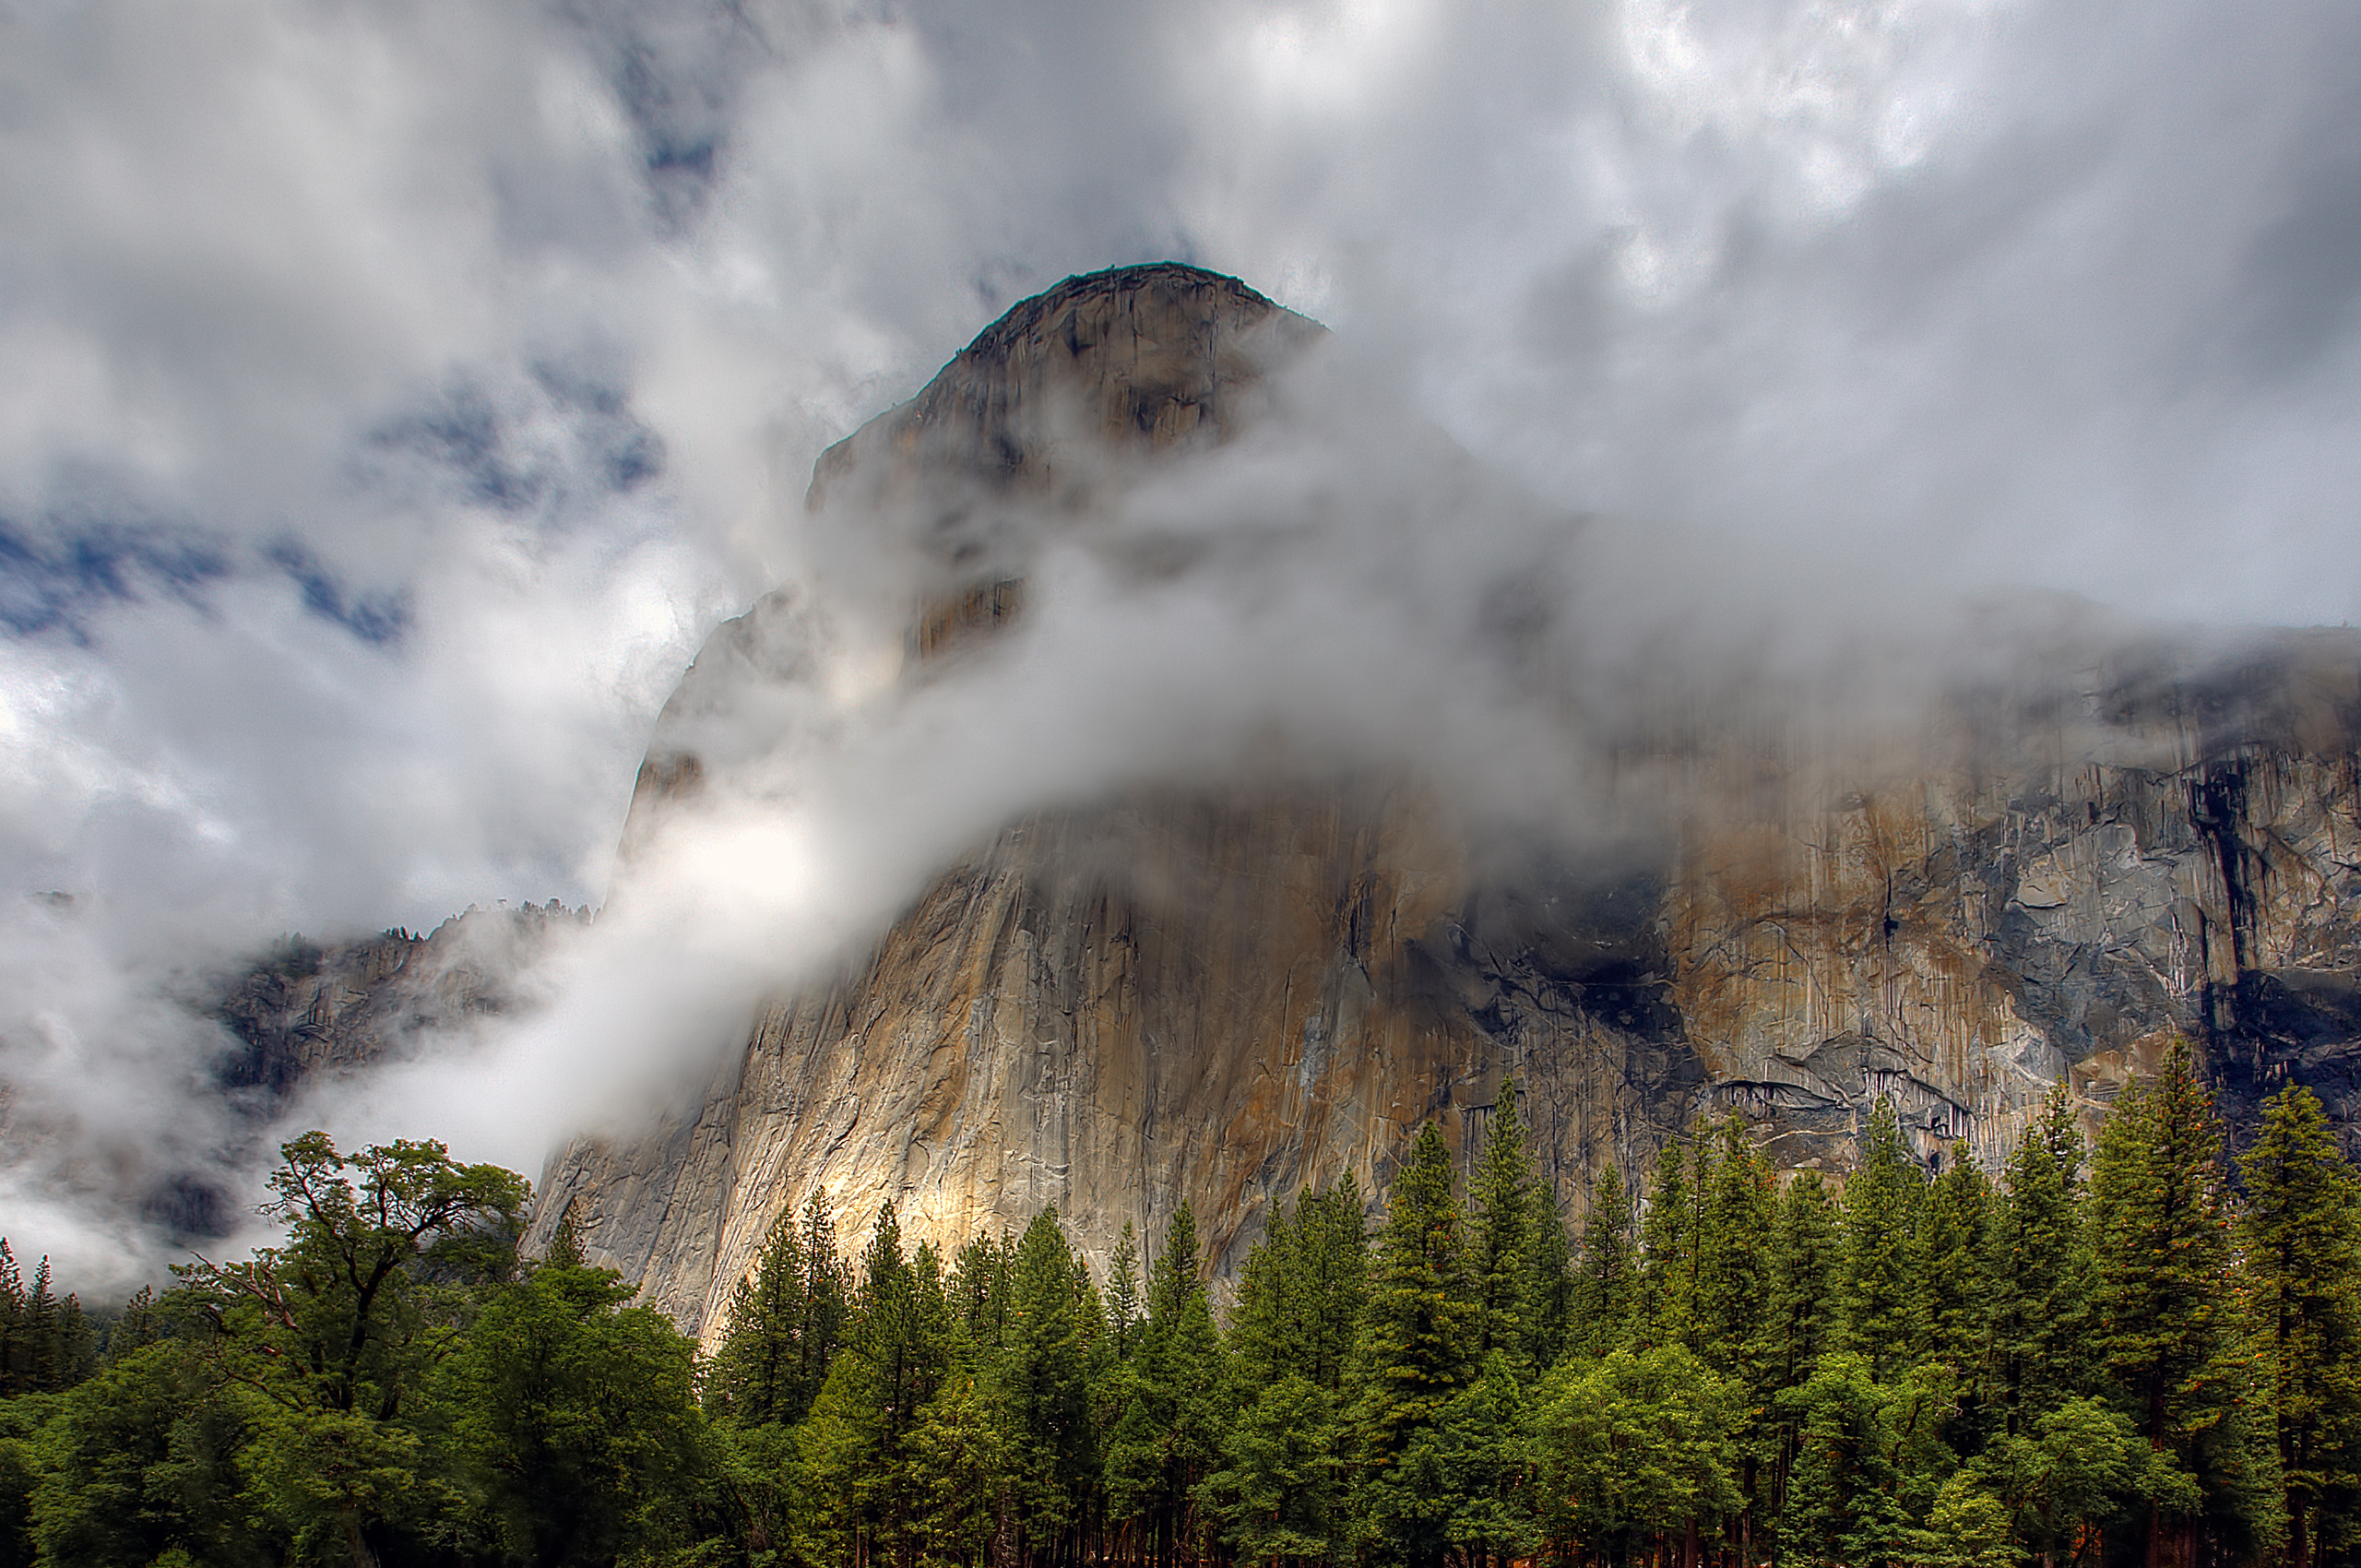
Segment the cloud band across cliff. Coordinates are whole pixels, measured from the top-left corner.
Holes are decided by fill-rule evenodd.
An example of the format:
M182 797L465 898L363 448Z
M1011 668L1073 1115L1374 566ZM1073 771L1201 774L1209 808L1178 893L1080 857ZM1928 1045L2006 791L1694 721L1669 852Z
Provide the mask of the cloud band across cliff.
M1584 766L1468 682L1467 606L1504 579L1546 602L1561 670L1631 672L1637 650L1797 685L1874 657L1935 671L1981 655L1973 609L2035 589L2213 624L2349 621L2361 591L2346 542L2361 459L2361 169L2348 150L2361 71L2352 7L1998 3L1449 7L1422 2L962 8L577 1L538 8L18 5L2 18L0 293L0 856L24 894L71 893L3 922L20 981L0 1025L13 1127L50 1129L13 1154L28 1250L121 1256L120 1225L75 1231L184 1118L213 1038L171 1008L180 980L280 935L414 925L497 897L598 900L646 726L703 632L777 583L825 576L796 504L820 446L915 386L1000 308L1074 270L1174 255L1234 274L1335 328L1337 371L1299 459L1261 451L1120 526L1223 533L1212 565L1158 589L1082 548L1054 553L1040 621L1002 663L830 731L803 777L805 902L745 910L743 951L670 959L660 938L613 972L710 976L716 1017L670 1047L542 1030L519 1059L579 1096L516 1097L481 1135L516 1160L671 1049L709 1051L777 947L851 940L974 830L1061 794L1211 765L1273 731L1307 749L1430 752L1479 797ZM1382 432L1438 426L1495 485L1441 529ZM428 1118L455 1089L423 1078L388 1113Z

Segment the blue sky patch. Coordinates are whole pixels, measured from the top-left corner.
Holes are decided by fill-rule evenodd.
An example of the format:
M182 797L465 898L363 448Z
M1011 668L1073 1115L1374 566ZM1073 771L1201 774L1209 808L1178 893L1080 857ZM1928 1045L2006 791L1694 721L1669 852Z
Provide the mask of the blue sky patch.
M91 616L104 608L160 593L193 602L203 586L231 575L231 556L217 540L185 525L48 517L30 526L0 516L0 626L18 636L58 634L87 644Z

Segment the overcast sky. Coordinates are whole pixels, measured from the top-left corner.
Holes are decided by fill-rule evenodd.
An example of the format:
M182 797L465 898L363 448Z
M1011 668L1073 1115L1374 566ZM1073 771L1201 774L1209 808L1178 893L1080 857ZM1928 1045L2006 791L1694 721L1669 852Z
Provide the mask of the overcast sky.
M426 927L472 902L603 899L624 803L656 710L708 630L777 583L815 578L799 501L819 448L906 396L1004 307L1073 272L1170 256L1233 274L1339 334L1311 460L1268 453L1162 506L1238 519L1354 506L1391 519L1280 570L1285 616L1232 620L1217 597L1114 621L1053 617L1033 659L848 743L878 835L877 778L966 757L960 798L893 797L927 832L841 861L789 922L797 941L858 929L976 828L1084 779L1136 775L1175 711L1240 725L1235 662L1171 652L1234 640L1298 694L1289 719L1360 731L1453 697L1399 698L1440 660L1398 588L1445 555L1513 566L1559 519L1589 518L1542 588L1619 638L1667 626L1813 657L2054 589L2131 613L2223 624L2349 623L2361 610L2361 10L2347 0L1165 0L1164 4L572 0L491 6L458 0L0 0L0 1075L99 1165L174 1117L207 1037L161 996L184 974L284 934ZM1517 505L1423 512L1393 444L1373 458L1333 414L1368 399L1447 431ZM0 1179L14 1229L98 1265L131 1242L95 1234L53 1147ZM1018 742L979 753L975 710L1030 704ZM1117 591L1080 560L1059 568L1073 603ZM1439 717L1406 749L1465 738Z

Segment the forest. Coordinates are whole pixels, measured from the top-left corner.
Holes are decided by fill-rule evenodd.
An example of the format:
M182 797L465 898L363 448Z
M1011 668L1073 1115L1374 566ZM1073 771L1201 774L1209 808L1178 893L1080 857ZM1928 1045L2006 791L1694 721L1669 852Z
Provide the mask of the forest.
M890 1204L852 1257L819 1199L783 1216L704 1352L610 1270L589 1266L570 1216L543 1257L521 1256L526 1182L419 1141L341 1153L318 1132L285 1145L266 1210L285 1239L247 1260L180 1265L169 1288L93 1313L0 1251L0 1564L707 1564L872 1568L1341 1563L1476 1568L1518 1563L1967 1568L2341 1563L2361 1554L2361 1190L2312 1094L2284 1087L2236 1156L2186 1048L2175 1046L2157 1075L2123 1090L2089 1144L2075 1109L2054 1095L1996 1172L1957 1149L1924 1163L1887 1102L1872 1109L1857 1170L1778 1176L1737 1117L1700 1123L1658 1158L1635 1194L1609 1169L1572 1223L1536 1168L1508 1087L1463 1166L1429 1124L1375 1206L1348 1179L1286 1204L1216 1294L1185 1206L1149 1249L1129 1231L1095 1271L1049 1213L949 1253L906 1245Z

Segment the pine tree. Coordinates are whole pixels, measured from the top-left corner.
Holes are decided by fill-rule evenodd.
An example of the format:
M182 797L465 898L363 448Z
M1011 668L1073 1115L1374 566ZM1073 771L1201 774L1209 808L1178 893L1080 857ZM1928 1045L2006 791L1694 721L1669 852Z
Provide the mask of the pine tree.
M1904 1545L1909 1517L1901 1497L1904 1478L1895 1390L1876 1379L1868 1357L1840 1350L1820 1359L1803 1383L1779 1396L1779 1419L1798 1433L1777 1525L1784 1560L1818 1563L1884 1563Z
M935 1396L921 1410L908 1439L907 1476L919 1562L966 1564L990 1561L1011 1480L1008 1432L989 1384L971 1365L959 1365L948 1374Z
M1907 1149L1892 1103L1881 1096L1873 1106L1859 1168L1847 1178L1842 1194L1845 1222L1841 1292L1845 1313L1842 1345L1866 1358L1875 1382L1892 1383L1905 1367L1920 1336L1921 1293L1911 1258L1912 1237L1919 1218L1924 1192L1923 1172Z
M27 1331L25 1297L20 1270L5 1237L0 1237L0 1397L9 1397L30 1390L30 1345Z
M1467 1260L1457 1204L1453 1195L1449 1150L1439 1129L1430 1122L1422 1129L1390 1193L1387 1222L1380 1235L1362 1339L1360 1416L1370 1459L1381 1467L1402 1447L1407 1431L1434 1424L1442 1407L1473 1374L1472 1350L1480 1331L1480 1313Z
M1733 1113L1716 1128L1708 1185L1701 1194L1700 1221L1694 1245L1697 1253L1695 1307L1702 1356L1716 1372L1752 1380L1747 1370L1748 1356L1762 1329L1771 1283L1769 1248L1774 1206L1774 1182L1767 1160L1746 1138L1744 1123Z
M1452 1510L1443 1532L1468 1568L1489 1568L1529 1556L1538 1533L1531 1480L1535 1457L1524 1390L1505 1351L1496 1348L1486 1356L1477 1378L1453 1400L1438 1430L1436 1446Z
M553 1230L543 1258L545 1265L577 1268L588 1266L580 1218L581 1201L578 1195L569 1201Z
M22 1340L20 1386L27 1392L47 1392L55 1389L54 1362L61 1305L51 1291L51 1264L44 1254L36 1266L31 1285L22 1292L21 1330Z
M1690 1170L1690 1149L1678 1140L1660 1151L1642 1222L1634 1316L1643 1344L1691 1343L1695 1334L1695 1202Z
M1696 1563L1694 1550L1677 1554L1665 1549L1677 1539L1693 1546L1701 1526L1740 1505L1733 1476L1738 1455L1735 1431L1740 1418L1740 1393L1678 1343L1641 1349L1620 1347L1601 1357L1572 1356L1550 1372L1534 1391L1530 1425L1549 1560Z
M807 1200L803 1215L801 1250L804 1267L802 1318L797 1339L800 1364L798 1396L806 1409L824 1384L833 1360L843 1345L850 1319L851 1279L843 1260L832 1216L816 1191Z
M1233 1376L1243 1397L1297 1370L1303 1349L1299 1331L1306 1250L1293 1209L1284 1204L1272 1213L1262 1237L1255 1241L1240 1269L1232 1303L1228 1345Z
M2223 1133L2185 1043L2173 1043L2156 1077L2127 1086L2104 1127L2092 1173L2094 1348L2120 1399L2153 1450L2170 1458L2195 1488L2183 1493L2219 1528L2242 1528L2247 1455L2237 1449L2243 1431L2229 1417L2243 1390L2237 1356L2240 1304L2232 1287L2232 1248L2221 1160ZM2165 1503L2152 1502L2145 1526L2149 1562L2158 1562L2173 1535L2188 1562L2200 1524L2192 1506L2168 1527Z
M1750 1504L1762 1478L1762 1442L1756 1427L1768 1408L1773 1389L1762 1339L1773 1281L1772 1239L1776 1192L1767 1158L1749 1140L1743 1122L1733 1112L1712 1131L1713 1153L1704 1169L1695 1243L1697 1354L1711 1370L1732 1381L1741 1396L1739 1489ZM1751 1539L1751 1515L1737 1522L1741 1543Z
M945 1289L951 1315L970 1343L984 1351L996 1351L1005 1344L1010 1312L1011 1289L1015 1247L1013 1237L973 1236L959 1248Z
M776 1218L752 1277L742 1279L733 1291L723 1339L705 1374L707 1411L742 1428L798 1422L811 1408L842 1340L847 1307L843 1265L836 1254L834 1227L815 1194L800 1218L790 1208Z
M1231 1312L1227 1405L1234 1416L1219 1424L1220 1468L1204 1483L1227 1540L1246 1554L1332 1559L1344 1551L1348 1532L1344 1496L1342 1384L1368 1292L1368 1241L1358 1189L1348 1175L1324 1193L1308 1193L1275 1212L1240 1271Z
M440 1390L463 1483L481 1503L511 1561L573 1566L641 1559L686 1543L688 1506L708 1447L694 1397L694 1344L660 1313L625 1305L635 1290L613 1271L561 1265L539 1267L490 1299L446 1370Z
M2261 1134L2241 1160L2246 1199L2236 1230L2254 1291L2258 1328L2266 1350L2279 1472L2289 1531L2288 1568L2308 1568L2322 1550L2350 1541L2361 1484L2361 1182L2337 1150L2316 1096L2292 1084L2264 1104Z
M1791 1179L1776 1203L1771 1239L1770 1279L1761 1336L1761 1359L1772 1387L1792 1387L1807 1377L1814 1361L1835 1348L1843 1315L1838 1289L1843 1255L1840 1211L1818 1170L1804 1170Z
M1109 1277L1105 1297L1110 1349L1118 1360L1130 1356L1142 1326L1144 1306L1139 1285L1139 1252L1134 1227L1127 1220L1109 1256Z
M76 1294L53 1294L50 1259L44 1255L37 1265L31 1287L25 1287L5 1241L0 1239L0 1397L20 1393L57 1393L75 1386L98 1369L97 1336Z
M1991 1310L1991 1291L1987 1272L1993 1209L1991 1185L1964 1144L1954 1144L1940 1177L1928 1186L1911 1249L1912 1267L1920 1287L1917 1343L1913 1347L1913 1360L1920 1365L1940 1364L1973 1396Z
M1197 1485L1217 1465L1223 1416L1219 1399L1225 1378L1221 1347L1200 1272L1203 1260L1192 1209L1185 1201L1176 1213L1151 1280L1148 1352L1152 1399L1165 1434L1161 1457L1164 1538L1177 1545L1195 1540L1197 1532L1192 1502Z
M1752 1354L1759 1415L1752 1450L1754 1517L1774 1520L1785 1518L1788 1484L1804 1437L1799 1406L1787 1396L1811 1378L1821 1358L1836 1348L1844 1316L1838 1289L1843 1254L1840 1212L1819 1171L1806 1170L1791 1179L1776 1202L1770 1242L1769 1278L1762 1318Z
M2090 1280L2089 1231L2083 1221L2081 1173L2085 1144L2071 1103L2062 1088L2052 1092L2039 1115L2010 1155L1990 1230L1990 1258L1986 1271L1992 1290L1984 1356L1985 1402L2010 1432L2029 1431L2041 1415L2094 1388L2087 1341Z
M1522 1380L1532 1373L1530 1334L1534 1319L1533 1285L1535 1189L1513 1080L1504 1077L1490 1118L1486 1140L1472 1178L1471 1265L1480 1310L1474 1354L1477 1361L1496 1351L1507 1356L1511 1369Z
M896 1552L910 1548L919 1525L908 1443L922 1409L935 1397L948 1371L951 1324L937 1261L931 1248L921 1248L915 1261L903 1253L896 1206L891 1200L883 1205L871 1241L861 1254L858 1289L841 1352L836 1356L804 1425L799 1444L810 1482L796 1500L801 1535L810 1554L840 1561L864 1556L874 1547Z
M1203 1485L1224 1538L1243 1561L1301 1560L1332 1563L1346 1554L1349 1525L1344 1504L1343 1436L1335 1395L1291 1372L1258 1387L1238 1408L1222 1433L1222 1466Z
M1364 1545L1419 1565L1438 1562L1448 1546L1449 1497L1442 1494L1435 1431L1453 1396L1471 1381L1481 1314L1453 1193L1450 1152L1438 1127L1425 1125L1393 1185L1356 1361L1354 1423L1362 1468L1356 1496L1356 1526Z
M797 1216L789 1208L774 1222L752 1275L740 1279L732 1293L724 1336L704 1375L707 1412L742 1427L795 1423L802 1418L815 1391L801 1389L801 1359L798 1343L806 1290L806 1272ZM553 1241L552 1261L560 1255Z
M105 1331L101 1360L110 1364L164 1337L165 1330L153 1288L144 1285L127 1300Z
M1078 1287L1076 1262L1050 1206L1036 1217L1018 1242L1012 1281L1012 1309L1007 1342L999 1360L997 1377L1013 1484L1015 1519L1027 1549L1037 1554L1056 1551L1062 1539L1080 1520L1085 1484L1094 1460L1086 1372L1088 1304Z
M1537 1373L1556 1364L1571 1348L1579 1312L1573 1254L1566 1214L1558 1190L1547 1182L1536 1182L1533 1188L1533 1257L1530 1289L1533 1319L1527 1337L1527 1359Z
M1299 1202L1296 1213L1299 1264L1294 1274L1293 1336L1300 1348L1297 1370L1316 1386L1340 1394L1358 1342L1371 1286L1370 1240L1364 1199L1349 1171L1331 1186Z
M1572 1340L1582 1352L1596 1359L1623 1346L1634 1336L1639 1265L1632 1233L1632 1216L1619 1171L1609 1162L1596 1179L1584 1220L1577 1265Z

